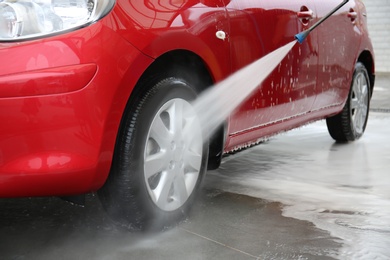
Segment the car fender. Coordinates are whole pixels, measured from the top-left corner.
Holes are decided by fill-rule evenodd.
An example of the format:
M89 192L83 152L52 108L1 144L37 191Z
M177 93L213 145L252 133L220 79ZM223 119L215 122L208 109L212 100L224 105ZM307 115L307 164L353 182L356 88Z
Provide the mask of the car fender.
M113 11L111 16L117 26L116 30L123 38L129 42L140 51L154 60L166 53L176 50L186 50L195 54L201 58L209 70L214 81L218 81L225 77L230 73L231 69L229 65L230 61L229 23L225 7L221 4L217 4L221 0L215 0L213 5L209 5L199 4L199 1L187 1L180 7L172 6L168 12L164 9L160 11L157 6L154 10L148 11L153 12L153 17L137 17L136 11L139 9L146 10L151 8L141 1L132 3L128 1L119 1ZM222 32L226 38L216 36L217 32Z

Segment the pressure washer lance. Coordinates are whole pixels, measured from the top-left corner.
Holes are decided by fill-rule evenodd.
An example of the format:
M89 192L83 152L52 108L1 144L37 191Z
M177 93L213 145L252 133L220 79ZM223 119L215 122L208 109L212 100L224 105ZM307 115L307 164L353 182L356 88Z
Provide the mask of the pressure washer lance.
M308 29L300 33L295 35L295 39L301 44L306 38L312 30L313 30L319 25L327 19L338 10L348 2L350 0L345 0L335 8L325 16Z

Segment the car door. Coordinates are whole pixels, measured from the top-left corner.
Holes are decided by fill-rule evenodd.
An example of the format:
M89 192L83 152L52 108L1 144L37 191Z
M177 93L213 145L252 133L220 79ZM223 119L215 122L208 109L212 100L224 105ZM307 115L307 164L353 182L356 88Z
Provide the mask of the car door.
M319 53L318 80L318 96L313 106L313 110L317 110L328 107L342 104L346 99L348 93L356 58L357 53L360 43L361 33L357 24L357 7L355 1L350 1L345 5L316 29L318 31ZM318 13L318 17L321 18L341 3L341 0L329 0L325 1L316 1L316 8Z
M259 87L230 117L228 148L247 142L252 141L259 137L279 130L267 127L281 121L307 113L311 108L316 96L316 75L318 59L318 45L315 31L301 44L296 44L286 57ZM316 20L314 1L304 0L287 1L283 0L232 0L227 6L231 26L230 33L232 70L233 72L294 40L296 34L310 27ZM237 87L245 87L245 78L243 84Z

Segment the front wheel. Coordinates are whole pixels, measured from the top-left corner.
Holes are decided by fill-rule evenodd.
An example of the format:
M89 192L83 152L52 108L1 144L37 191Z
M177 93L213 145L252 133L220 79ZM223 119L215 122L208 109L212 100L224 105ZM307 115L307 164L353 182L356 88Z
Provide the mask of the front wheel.
M203 141L201 126L190 102L196 97L196 91L184 80L172 77L159 80L151 88L141 95L138 104L129 104L122 123L122 129L117 142L113 164L108 180L99 193L103 205L113 219L134 229L160 229L173 224L184 217L188 212L201 183L202 178L207 167L208 147L207 143Z
M338 114L332 117L326 119L328 130L331 137L337 141L342 142L353 141L361 137L365 130L367 123L369 111L371 92L370 83L368 73L365 67L362 63L358 62L355 66L351 87L347 101L342 111Z

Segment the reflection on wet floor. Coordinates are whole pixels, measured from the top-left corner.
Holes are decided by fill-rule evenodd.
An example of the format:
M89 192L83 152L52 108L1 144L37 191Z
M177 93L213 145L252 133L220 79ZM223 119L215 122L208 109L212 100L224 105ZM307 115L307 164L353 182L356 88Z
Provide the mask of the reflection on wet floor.
M181 227L195 232L235 250L239 250L256 259L328 259L327 255L333 254L337 252L340 246L336 238L330 237L328 232L324 231L316 230L313 224L306 221L299 221L281 216L281 212L283 205L277 202L271 202L261 199L249 196L215 190L205 190L200 202L196 204L189 219ZM243 259L241 258L233 258L228 256L217 259ZM210 259L205 255L204 259Z
M148 233L130 232L115 225L107 218L96 197L88 196L86 208L74 207L56 198L12 199L0 200L1 211L0 212L0 259L192 259L330 259L327 255L336 253L340 245L335 238L330 237L328 232L316 229L313 224L281 216L282 204L275 202L269 202L258 198L211 189L203 189L189 218L177 226L160 233Z
M331 235L342 239L344 247L334 257L342 259L390 259L390 253L390 179L388 168L388 164L390 157L390 141L387 136L390 128L390 118L382 114L372 114L365 136L356 142L345 144L338 144L333 142L328 135L323 121L279 136L264 144L246 151L231 158L227 157L220 170L210 172L208 186L232 192L284 203L282 215L312 222L319 228L328 231Z

